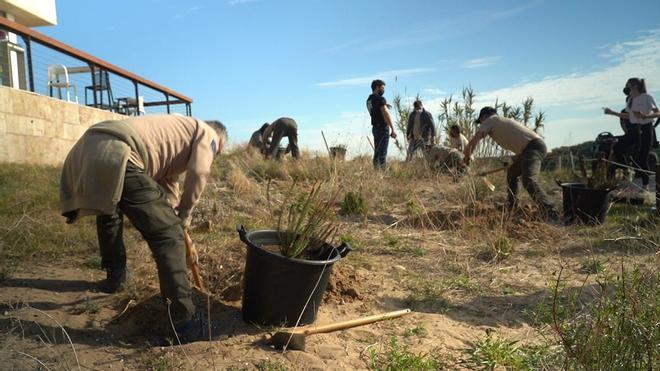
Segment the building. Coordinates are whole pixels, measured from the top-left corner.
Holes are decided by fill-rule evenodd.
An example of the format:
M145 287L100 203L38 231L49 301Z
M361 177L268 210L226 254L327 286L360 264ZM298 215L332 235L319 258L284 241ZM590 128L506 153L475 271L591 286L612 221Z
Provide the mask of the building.
M63 162L70 148L88 127L97 122L110 119L119 119L128 115L139 115L153 113L178 113L191 116L192 100L184 95L36 31L33 27L58 25L55 0L0 0L0 162L44 164L57 165Z

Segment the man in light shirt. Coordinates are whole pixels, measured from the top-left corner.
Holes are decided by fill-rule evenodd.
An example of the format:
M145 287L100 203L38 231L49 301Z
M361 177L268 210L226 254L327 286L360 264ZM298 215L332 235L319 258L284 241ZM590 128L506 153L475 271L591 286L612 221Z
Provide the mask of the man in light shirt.
M127 217L148 243L157 267L162 299L169 302L168 308L177 335L182 342L201 340L204 327L202 321L196 313L191 297L191 290L186 267L186 253L183 228L190 226L192 211L203 193L215 157L222 152L227 140L226 128L218 121L203 121L179 115L149 115L135 117L120 121L105 121L91 126L69 152L63 166L60 188L60 205L62 214L70 224L84 216L95 214L102 266L106 271L106 280L102 282L101 290L110 293L119 291L128 278L126 251L123 240L123 215ZM182 189L179 189L179 175L186 173Z
M459 125L451 125L448 136L445 142L445 146L455 149L461 152L463 152L467 146L468 142L467 138L462 134Z
M495 108L489 107L483 107L476 122L480 124L476 134L469 142L464 151L464 163L469 164L472 155L479 141L489 135L498 144L516 155L513 162L507 172L508 194L508 207L514 207L517 201L518 179L521 176L523 185L534 201L538 204L547 220L554 222L559 221L559 214L547 195L538 183L538 176L540 172L542 162L547 152L546 145L539 135L522 124L511 119L499 117Z

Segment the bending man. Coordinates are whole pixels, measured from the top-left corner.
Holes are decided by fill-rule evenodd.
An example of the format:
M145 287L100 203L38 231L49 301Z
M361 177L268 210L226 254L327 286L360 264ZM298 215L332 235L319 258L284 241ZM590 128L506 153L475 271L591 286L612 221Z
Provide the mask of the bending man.
M194 318L195 309L191 299L191 291L187 273L183 229L189 226L193 209L204 190L214 157L223 151L227 138L225 127L218 121L206 122L178 115L155 115L131 118L121 121L106 121L91 126L69 152L63 167L60 192L61 210L69 224L86 215L96 215L97 231L103 267L106 271L106 278L100 289L111 293L119 290L127 278L126 252L123 240L123 214L127 217L148 243L157 267L162 299L171 301L170 311L175 328L183 342L197 340L202 328L199 318ZM179 192L178 177L186 171L183 189Z
M542 162L547 152L546 145L539 135L522 124L511 119L498 117L496 109L490 107L483 107L476 122L480 124L476 134L469 142L464 152L464 163L469 164L471 156L479 141L489 135L499 145L515 154L514 161L507 171L508 193L508 207L514 207L517 201L518 178L522 177L523 185L533 199L540 207L549 221L559 221L559 214L542 188L538 184L538 176L540 172Z
M285 153L291 152L294 159L299 159L299 150L297 140L297 124L294 119L286 117L282 117L270 124L263 133L262 138L262 143L268 143L270 140L270 147L267 146L266 155L267 158L277 158L280 143L283 137L287 137L289 142ZM272 135L272 140L270 139Z

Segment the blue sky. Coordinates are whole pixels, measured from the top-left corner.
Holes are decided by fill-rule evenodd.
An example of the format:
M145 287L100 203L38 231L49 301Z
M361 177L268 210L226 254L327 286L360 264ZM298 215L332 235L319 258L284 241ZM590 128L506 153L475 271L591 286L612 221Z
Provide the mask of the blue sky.
M228 126L232 143L244 142L263 123L285 115L295 118L299 124L301 145L312 150L325 150L320 133L322 129L331 144L345 143L353 154L370 150L365 137L371 133L365 103L371 79L382 78L387 82L386 98L391 101L395 92L409 96L421 95L428 110L437 115L441 98L456 93L469 84L478 92L478 107L498 100L518 105L528 96L535 97L536 107L546 112L548 118L544 134L550 148L592 139L601 131L619 132L617 119L604 116L600 107L622 108L624 95L620 92L629 76L645 77L651 94L660 100L660 0L640 0L630 4L619 1L524 1L504 0L500 1L252 0L116 0L108 3L97 0L61 0L57 2L58 26L39 28L41 32L193 98L193 115L203 119L219 118Z

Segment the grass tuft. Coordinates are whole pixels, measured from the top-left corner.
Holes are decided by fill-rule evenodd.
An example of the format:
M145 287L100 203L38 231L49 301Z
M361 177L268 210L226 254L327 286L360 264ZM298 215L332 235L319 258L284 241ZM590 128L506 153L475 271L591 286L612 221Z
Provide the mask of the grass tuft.
M387 345L380 353L373 349L370 351L370 363L369 368L373 370L436 370L441 369L442 365L439 359L430 354L417 353L411 352L406 345L402 345L397 341L396 337L391 337Z

